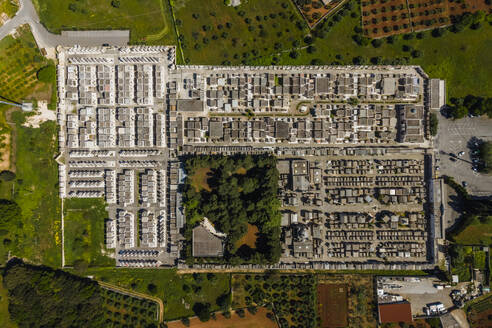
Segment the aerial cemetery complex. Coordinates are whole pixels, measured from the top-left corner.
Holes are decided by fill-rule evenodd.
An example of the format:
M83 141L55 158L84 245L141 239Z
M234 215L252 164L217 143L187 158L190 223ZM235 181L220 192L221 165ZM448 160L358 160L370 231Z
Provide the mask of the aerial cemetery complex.
M106 222L106 247L115 251L117 265L136 267L181 265L182 229L186 223L186 212L180 191L187 176L180 159L184 155L224 154L270 154L276 156L279 176L278 196L282 207L281 232L282 254L277 268L373 269L422 269L434 266L435 243L432 175L433 154L429 136L428 116L430 108L439 108L444 102L444 81L430 79L418 66L275 66L261 67L185 66L175 65L175 47L133 47L62 48L59 53L58 80L59 99L60 193L61 198L104 198L108 206ZM221 256L223 235L206 219L194 230L195 256Z

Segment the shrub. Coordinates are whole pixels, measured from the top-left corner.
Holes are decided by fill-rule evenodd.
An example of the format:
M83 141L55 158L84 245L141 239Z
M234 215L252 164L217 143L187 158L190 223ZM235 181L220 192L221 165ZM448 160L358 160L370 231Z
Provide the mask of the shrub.
M299 54L297 51L294 50L290 52L289 56L293 59L294 59L298 58Z
M120 6L120 1L118 0L112 0L111 2L111 6L115 8L119 8Z
M317 51L317 49L314 45L310 45L309 47L308 45L307 52L311 54Z
M37 71L37 78L40 82L49 83L55 81L56 77L56 70L54 65L48 65L41 68Z
M245 316L245 312L244 309L238 309L237 311L236 309L236 313L239 317L243 318Z
M209 320L210 320L210 304L208 303L202 303L198 302L193 305L193 310L194 312L200 320L200 321L205 322Z
M147 287L147 290L152 294L156 294L158 290L156 285L152 283L149 283Z
M379 48L382 44L383 43L381 39L373 39L375 40L371 40L373 41L371 42L374 48Z
M411 53L412 57L414 58L418 58L422 57L423 53L421 50L413 50Z
M15 179L16 178L16 174L14 172L7 170L5 170L0 172L0 180L3 181L11 181Z

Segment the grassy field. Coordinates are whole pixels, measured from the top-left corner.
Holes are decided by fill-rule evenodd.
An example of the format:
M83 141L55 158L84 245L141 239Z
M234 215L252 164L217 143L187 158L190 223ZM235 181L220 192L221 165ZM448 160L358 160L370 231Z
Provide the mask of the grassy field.
M173 28L171 14L167 0L119 0L113 1L107 0L103 1L97 0L34 0L33 2L39 14L41 22L48 30L54 33L59 33L63 30L130 29L131 43L162 44L175 44L175 34ZM112 6L112 2L119 4L117 8Z
M13 17L17 11L18 9L18 5L12 0L0 0L0 14L3 13L7 14L9 17Z
M208 183L208 179L213 176L212 172L210 168L206 167L207 168L198 168L193 175L192 180L192 184L196 191L198 192L203 189L209 192L211 191L211 188Z
M229 293L230 285L230 274L215 274L214 277L209 279L206 274L199 274L196 281L192 275L178 275L175 270L151 269L141 270L143 269L89 268L85 274L92 275L96 279L117 285L140 292L149 294L148 285L152 284L156 286L156 291L154 295L162 299L165 307L164 319L169 320L192 316L194 315L192 308L196 302L207 303L211 303L211 310L216 311L220 309L215 303L219 296Z
M3 286L2 275L0 275L0 327L5 328L14 328L18 326L15 323L10 320L10 317L8 311L8 295L7 291Z
M57 128L55 122L44 123L40 128L29 128L21 126L25 119L25 115L17 110L7 114L8 106L0 105L0 128L3 133L3 152L9 152L7 168L16 173L16 177L13 181L0 183L0 198L14 200L22 210L22 215L14 226L9 227L9 232L1 237L3 241L0 245L0 264L4 263L9 250L15 255L26 258L32 261L57 267L61 265L60 234L60 202L58 196L58 172L54 157L58 150L57 143ZM29 28L27 26L19 28L15 38L8 36L0 41L0 96L12 101L20 102L24 99L46 100L50 101L54 82L39 82L36 74L39 69L53 63L45 59L38 50Z
M444 36L437 38L432 37L429 31L423 33L424 37L420 39L415 37L410 40L404 40L402 36L398 36L393 44L385 42L377 49L370 44L366 46L359 46L352 38L355 28L360 26L360 15L358 6L354 6L355 18L348 15L344 16L340 22L334 22L332 18L328 19L326 23L333 22L333 26L323 39L316 38L314 44L316 51L310 54L304 49L299 51L299 56L295 59L291 58L288 52L279 53L266 56L255 61L256 64L270 64L274 56L279 58L279 64L308 64L315 58L326 64L352 64L353 57L362 56L369 64L372 57L381 57L383 63L390 63L391 59L397 58L410 57L410 63L420 65L432 77L446 79L449 97L459 97L471 94L485 96L492 96L492 57L486 54L492 53L492 26L484 23L482 28L478 30L466 29L460 33L447 32ZM412 59L410 53L403 51L403 45L408 45L423 52L422 57Z
M83 260L91 266L114 266L115 262L113 258L108 257L103 254L110 252L104 248L104 238L105 228L104 223L108 215L105 209L106 204L103 199L66 199L64 206L65 215L64 219L65 229L65 253L66 265L71 265L78 260Z
M462 231L458 233L459 234L453 237L453 238L457 243L466 245L467 244L475 245L477 244L488 245L492 244L492 222L485 223L477 222L477 224L473 224L468 226ZM492 217L489 217L488 220L492 221Z
M269 1L257 0L242 1L241 5L237 7L226 6L223 0L194 1L186 0L173 0L173 7L177 28L182 38L181 42L185 55L185 62L200 64L239 64L243 62L249 63L252 58L270 54L277 49L289 49L293 47L293 43L301 41L308 30L302 18L290 0L273 0Z
M17 111L11 116L16 123L15 128L16 142L13 157L15 165L16 179L10 182L0 182L0 198L14 200L22 210L22 216L15 225L9 229L9 233L3 237L11 240L11 245L0 244L0 264L4 264L6 252L11 249L13 255L29 259L31 261L57 267L61 266L60 202L58 195L58 168L54 158L57 151L57 127L55 122L45 122L37 129L20 126L24 120L24 114Z
M244 318L239 317L237 314L233 313L229 319L220 314L216 314L216 320L212 319L206 322L202 322L197 318L191 318L189 327L194 328L259 328L257 327L266 328L274 328L278 327L275 321L270 319L266 316L268 311L265 307L260 307L254 315L247 311L245 311ZM179 321L168 323L168 328L183 328L188 327Z

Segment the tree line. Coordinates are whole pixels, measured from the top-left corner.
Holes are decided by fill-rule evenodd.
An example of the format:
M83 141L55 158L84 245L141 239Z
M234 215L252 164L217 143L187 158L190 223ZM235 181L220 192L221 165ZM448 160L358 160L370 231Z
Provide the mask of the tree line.
M55 270L45 266L36 266L24 263L20 258L9 261L3 272L3 285L8 290L9 304L8 309L11 319L21 327L105 327L103 319L103 301L98 283L89 279L80 277L60 270Z
M447 111L450 116L455 119L459 119L464 117L470 114L474 116L480 116L486 114L490 118L492 118L492 98L487 97L483 97L471 95L467 95L466 97L458 98L451 98L450 100L451 104L447 106Z

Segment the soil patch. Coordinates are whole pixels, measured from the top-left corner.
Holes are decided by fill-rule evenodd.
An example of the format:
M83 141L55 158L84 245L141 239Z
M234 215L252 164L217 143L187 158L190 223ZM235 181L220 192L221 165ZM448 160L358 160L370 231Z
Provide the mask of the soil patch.
M203 189L209 192L213 191L212 190L208 183L208 179L212 176L212 172L210 168L208 167L204 167L206 168L198 168L195 172L192 177L192 184L196 191L198 192Z
M1 142L2 146L0 149L0 171L7 170L10 168L10 153L11 155L10 148L11 136L9 132L0 135L0 144Z
M241 167L237 169L235 173L241 175L245 175L247 172L247 170L243 167Z
M321 327L325 328L340 327L344 327L348 325L347 317L348 311L348 287L344 284L319 284L317 288L318 308L322 323Z
M256 314L254 315L246 311L244 318L239 317L237 314L233 313L230 319L225 318L222 314L216 314L216 320L212 319L206 322L201 322L197 317L191 318L189 327L194 328L256 328L260 327L265 328L278 328L277 324L266 316L269 311L265 308L259 308ZM182 328L187 327L180 321L175 321L167 324L169 328Z
M247 245L251 248L256 248L256 244L257 235L259 231L258 227L254 225L248 224L248 230L236 244L237 248L243 245Z

